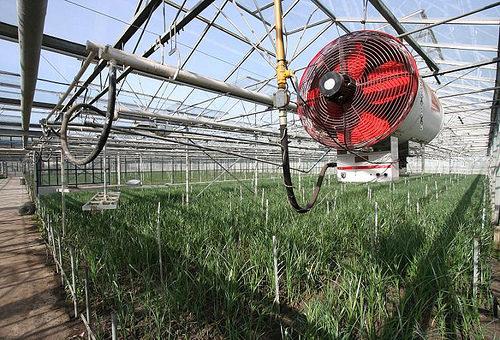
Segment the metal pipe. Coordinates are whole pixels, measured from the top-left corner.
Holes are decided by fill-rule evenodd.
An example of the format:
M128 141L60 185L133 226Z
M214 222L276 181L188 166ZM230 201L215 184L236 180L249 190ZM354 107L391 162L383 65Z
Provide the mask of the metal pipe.
M497 6L500 5L500 2L495 2L495 3L485 6L467 13L462 14L457 16L442 20L421 28L410 31L399 35L398 38L402 38L408 35L416 33L421 31L430 29L436 26L450 22L470 15L489 9Z
M312 0L313 3L326 15L339 27L346 33L350 33L350 30L338 20L334 14L323 4L322 4L320 0Z
M106 60L114 60L119 64L125 65L133 69L144 72L151 75L157 76L169 81L173 81L221 94L231 96L240 99L246 100L270 107L273 107L273 97L268 95L244 89L222 81L209 78L187 71L178 69L177 67L161 64L143 57L139 56L116 49L108 45L104 46L87 41L87 49L98 53L100 57ZM298 107L292 103L286 108L295 111Z
M163 34L142 56L146 58L150 56L159 49L160 46L168 42L173 36L174 32L178 32L182 31L185 27L187 25L211 4L212 4L214 0L199 0L192 8L191 10L184 15L181 19L171 26L171 29ZM131 67L127 67L119 76L117 79L117 83L121 82L133 70ZM109 87L106 87L89 102L91 105L104 95L109 89Z
M26 149L28 139L27 132L28 132L34 95L36 86L42 42L43 32L47 6L47 0L31 1L33 0L17 0L18 28L20 55L21 77L21 91L22 95L21 100L23 136L23 145Z
M142 26L159 6L161 5L162 1L160 0L150 0L144 7L141 11L137 13L131 23L125 30L115 44L114 47L119 48L124 48L125 44L129 41L136 32L141 29ZM100 73L106 67L106 63L100 61L91 74L84 83L74 94L69 100L67 104L64 107L62 111L66 111L74 102L88 87L92 82Z
M399 35L406 33L405 29L396 17L389 9L382 0L368 0L375 8L387 21L396 31ZM412 36L406 35L404 39L422 58L433 73L439 72L439 67L427 54L420 45ZM439 81L436 76L436 80L439 84Z
M424 78L451 73L469 69L474 68L478 68L482 66L491 64L498 63L500 62L500 57L496 57L490 60L486 60L475 63L465 65L450 69L444 70L436 73L428 74L424 74L420 76Z
M67 97L75 87L78 83L81 77L94 59L96 55L96 53L92 51L85 60L76 76L74 78L70 85L68 87L66 91L60 98L58 102L54 107L47 117L46 120L48 121L50 118L55 112L62 104Z
M216 128L221 130L243 132L256 133L269 136L277 136L276 132L266 129L251 127L246 127L232 124L222 123L201 118L184 117L172 115L160 114L144 111L133 110L125 108L119 108L118 113L120 119L122 116L129 117L147 117L171 123L186 125L193 125L197 127L214 129L212 128ZM305 136L304 138L310 139Z

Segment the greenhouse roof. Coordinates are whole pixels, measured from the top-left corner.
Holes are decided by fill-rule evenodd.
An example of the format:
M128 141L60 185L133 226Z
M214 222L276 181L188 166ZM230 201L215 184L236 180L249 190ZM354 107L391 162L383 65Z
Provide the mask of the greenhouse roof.
M275 48L273 2L268 0L186 0L182 1L164 0L139 1L135 0L57 0L48 2L33 109L30 119L35 142L39 135L38 121L47 117L79 71L86 56L85 45L87 41L121 48L127 52L142 55L145 50L154 50L149 59L270 96L276 91L275 68ZM299 79L309 62L323 46L347 32L365 29L383 31L402 38L416 59L420 73L431 88L435 90L445 110L444 126L440 133L429 145L428 151L440 157L458 156L486 156L489 152L490 141L494 131L500 82L497 75L500 14L499 4L484 0L406 1L387 0L383 1L285 0L283 4L286 52L290 67ZM177 82L152 78L134 71L120 83L117 104L120 110L183 117L203 122L170 119L162 122L173 130L171 140L157 140L158 144L190 139L179 128L214 130L220 141L208 136L200 138L205 144L233 150L244 150L254 140L253 136L243 136L246 129L258 136L260 142L267 141L268 147L279 150L274 133L278 133L278 112L262 104L214 93ZM15 1L4 1L0 15L0 74L0 123L21 122L20 104L21 100L19 49L16 36L18 23ZM289 112L289 118L294 146L305 145L319 158L327 149L307 137L296 114ZM75 101L87 101L99 94L106 85L107 72L104 68ZM122 124L123 131L113 138L136 141L137 137L127 137L127 132L146 118L137 115L135 123ZM80 79L80 86L92 73L95 66L90 66ZM489 6L492 7L448 22L441 22ZM165 32L174 37L163 45L158 43ZM241 140L236 143L223 138L236 136ZM96 103L105 108L105 96ZM389 19L392 12L397 22ZM119 68L119 76L125 68Z

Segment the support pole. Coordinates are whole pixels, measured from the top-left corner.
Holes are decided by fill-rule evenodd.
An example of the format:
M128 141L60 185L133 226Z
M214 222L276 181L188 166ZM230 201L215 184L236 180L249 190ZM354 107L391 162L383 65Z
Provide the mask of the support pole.
M143 169L143 163L142 154L140 154L139 157L139 175L141 182L142 185L144 185L144 181L142 167Z
M185 201L186 205L189 205L189 201L190 181L190 170L191 166L190 162L189 151L188 147L186 145L186 150L185 157L186 161L185 172Z
M117 184L120 188L121 184L121 161L120 156L118 153L116 157L117 167Z
M61 168L60 172L61 182L61 221L62 235L64 238L65 234L65 217L66 213L65 194L65 160L64 154L61 150L61 162L60 164Z
M255 161L254 176L254 190L256 196L258 193L258 161Z
M106 152L106 146L104 146L103 150L102 161L103 159L102 165L103 163L103 185L104 199L107 200L107 171Z
M392 175L391 179L392 181L400 179L399 178L399 151L398 138L393 136L390 137L391 153L391 161Z

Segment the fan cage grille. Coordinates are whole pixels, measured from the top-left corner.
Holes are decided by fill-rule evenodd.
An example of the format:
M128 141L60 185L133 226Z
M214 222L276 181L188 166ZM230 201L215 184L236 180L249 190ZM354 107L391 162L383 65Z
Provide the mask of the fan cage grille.
M365 30L351 33L340 37L325 46L311 61L304 72L299 85L300 98L298 108L298 113L305 129L315 140L329 147L337 149L358 149L371 146L385 139L394 132L410 112L418 91L419 82L418 69L414 58L405 46L396 38L383 32ZM319 81L324 74L331 71L347 74L356 82L356 90L351 102L338 104L323 96L319 89Z

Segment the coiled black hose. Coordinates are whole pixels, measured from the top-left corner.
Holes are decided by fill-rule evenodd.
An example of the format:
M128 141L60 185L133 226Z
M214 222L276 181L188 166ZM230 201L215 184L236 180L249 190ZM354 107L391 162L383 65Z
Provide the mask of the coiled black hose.
M76 165L84 165L93 161L101 152L108 138L111 128L114 115L116 99L116 68L114 63L110 63L109 70L109 81L108 104L106 112L103 111L89 104L82 103L72 106L71 109L64 113L61 125L60 136L61 146L65 155L70 162ZM97 114L106 118L100 137L96 146L88 156L84 158L77 158L72 155L68 147L67 136L68 125L79 113L80 109L84 109L93 111Z

